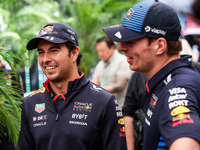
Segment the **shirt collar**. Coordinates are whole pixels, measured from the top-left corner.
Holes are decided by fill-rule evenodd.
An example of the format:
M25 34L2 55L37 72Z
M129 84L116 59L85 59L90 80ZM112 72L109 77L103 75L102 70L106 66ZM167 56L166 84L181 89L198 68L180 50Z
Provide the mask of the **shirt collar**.
M168 75L174 70L180 67L187 66L192 66L192 60L190 55L184 55L183 57L182 55L180 59L175 59L177 60L172 61L165 66L159 71L147 82L146 81L147 93L150 93L155 86Z

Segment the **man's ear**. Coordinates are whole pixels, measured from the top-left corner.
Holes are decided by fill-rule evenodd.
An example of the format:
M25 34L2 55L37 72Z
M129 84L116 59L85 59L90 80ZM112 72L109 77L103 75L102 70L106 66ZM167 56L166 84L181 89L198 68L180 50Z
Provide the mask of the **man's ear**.
M77 62L76 61L78 57L79 51L80 51L78 46L77 46L72 50L71 55L73 62Z
M166 52L167 52L167 43L166 39L162 38L158 38L160 39L157 39L156 43L157 41L156 45L157 43L157 48L156 53L157 55L161 55Z
M112 45L111 47L114 51L115 49L115 45Z

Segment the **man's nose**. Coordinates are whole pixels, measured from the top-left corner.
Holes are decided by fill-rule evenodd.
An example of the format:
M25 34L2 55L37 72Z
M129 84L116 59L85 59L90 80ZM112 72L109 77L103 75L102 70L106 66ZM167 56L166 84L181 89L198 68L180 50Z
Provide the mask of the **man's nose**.
M45 53L43 58L43 62L47 62L51 61L51 58L48 53Z
M123 45L125 44L120 42L118 46L118 51L122 51L122 52L126 50L125 46Z

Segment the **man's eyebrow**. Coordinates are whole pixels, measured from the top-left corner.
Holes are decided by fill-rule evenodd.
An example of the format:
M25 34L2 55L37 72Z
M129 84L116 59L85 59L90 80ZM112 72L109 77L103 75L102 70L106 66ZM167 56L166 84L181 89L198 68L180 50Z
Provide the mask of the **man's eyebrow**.
M50 46L52 47L48 48L50 50L55 48L60 49L60 46L58 45L53 45L55 46Z
M55 49L55 48L60 49L60 46L59 45L56 45L49 47L48 50ZM44 49L38 48L37 47L37 51L42 51Z
M42 51L42 49L38 48L37 47L37 51Z

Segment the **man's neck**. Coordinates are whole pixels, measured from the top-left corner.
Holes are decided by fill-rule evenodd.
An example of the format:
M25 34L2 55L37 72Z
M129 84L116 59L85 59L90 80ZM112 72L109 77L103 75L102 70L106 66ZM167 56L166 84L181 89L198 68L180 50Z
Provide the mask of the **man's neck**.
M68 82L56 83L50 81L50 83L49 81L52 90L58 95L62 95L67 93L68 86Z
M160 70L165 66L172 61L173 61L180 58L180 55L178 54L176 55L170 56L165 58L163 57L159 60L157 60L157 62L155 66L151 71L151 72L146 73L142 73L144 74L150 79L151 78ZM168 56L167 54L166 56Z
M57 95L61 95L66 94L68 89L68 85L69 81L73 81L78 78L80 77L78 73L79 72L75 73L70 79L67 79L63 81L59 82L55 82L49 81L49 83L52 89Z

